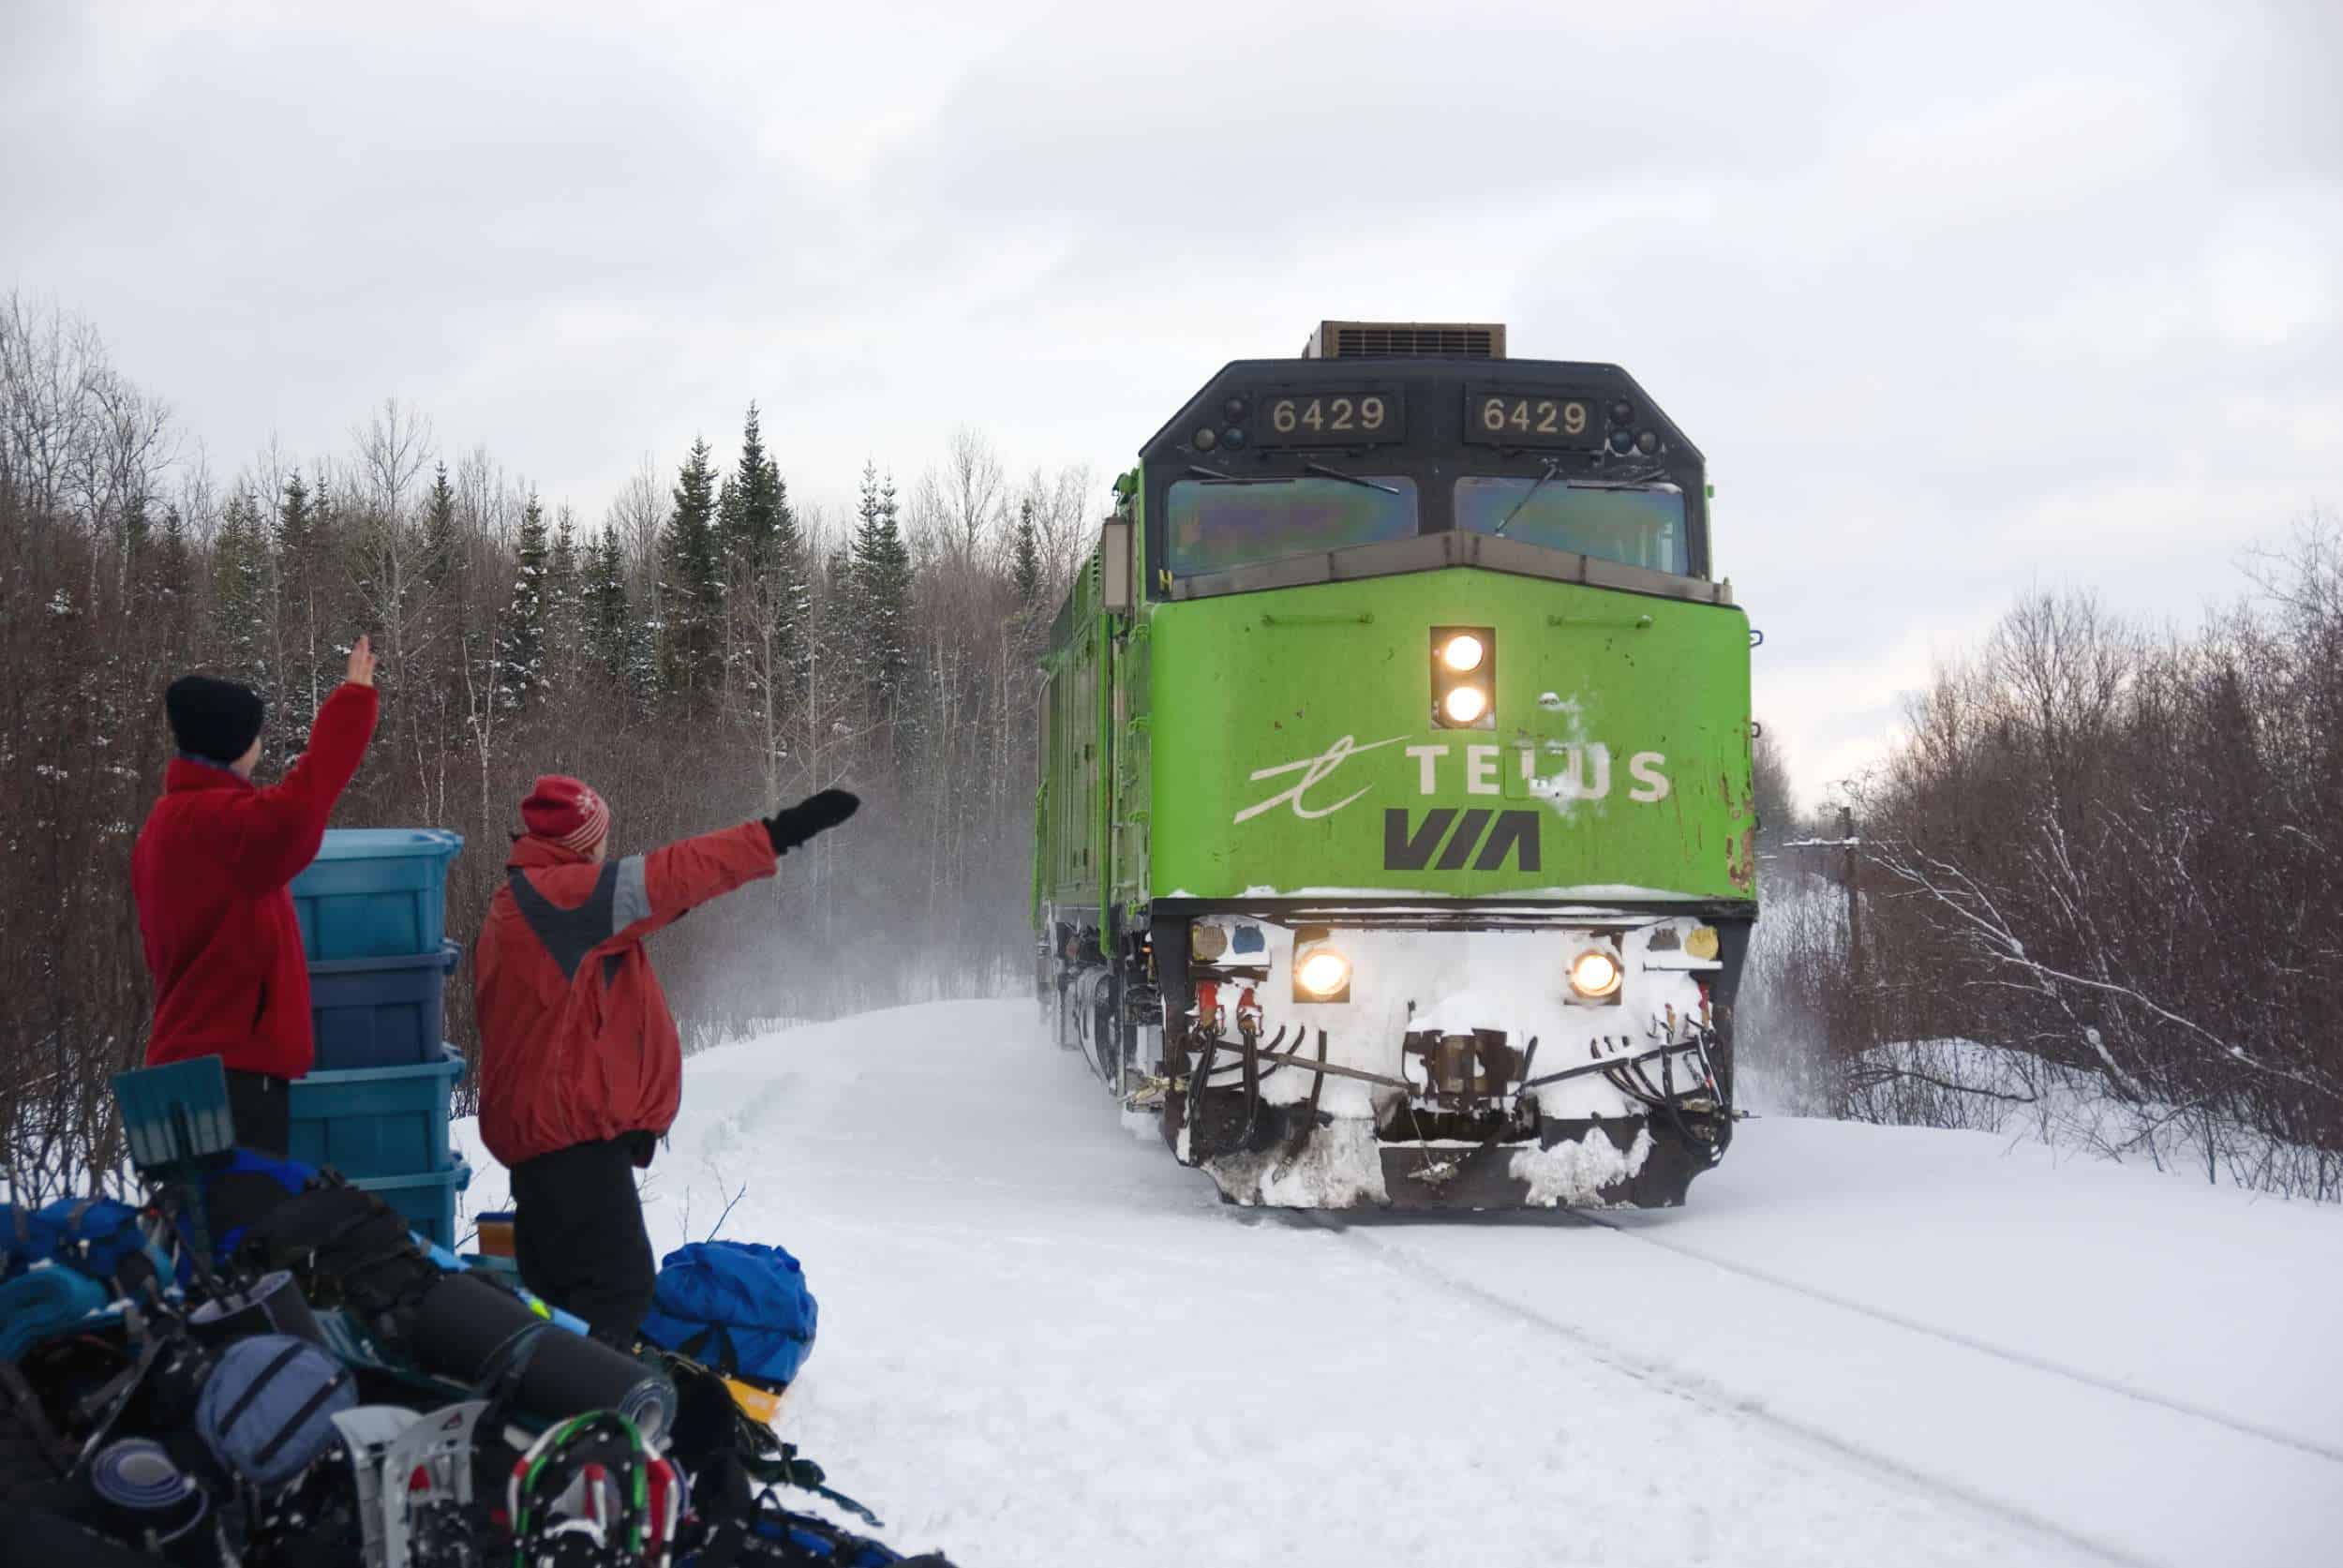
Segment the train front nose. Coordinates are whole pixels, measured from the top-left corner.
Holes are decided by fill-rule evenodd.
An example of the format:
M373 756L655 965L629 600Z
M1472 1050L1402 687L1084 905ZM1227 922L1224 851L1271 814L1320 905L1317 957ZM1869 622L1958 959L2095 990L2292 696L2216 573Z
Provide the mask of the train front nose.
M1709 1055L1713 1037L1707 988L1718 967L1716 932L1693 917L1616 918L1511 930L1460 930L1426 923L1425 912L1360 909L1323 924L1208 916L1188 930L1190 1060L1175 1148L1239 1203L1434 1206L1643 1203L1680 1202L1683 1187L1721 1152L1730 1126Z

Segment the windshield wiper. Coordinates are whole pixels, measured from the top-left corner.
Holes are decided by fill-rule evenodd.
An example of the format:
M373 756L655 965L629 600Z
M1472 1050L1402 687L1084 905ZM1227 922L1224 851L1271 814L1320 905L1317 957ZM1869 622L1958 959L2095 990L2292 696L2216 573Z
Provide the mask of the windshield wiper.
M1492 530L1495 535L1502 535L1510 523L1546 483L1555 479L1560 471L1560 460L1548 457L1545 462L1542 472L1522 494Z
M1667 474L1664 466L1654 462L1613 464L1593 475L1569 479L1564 482L1568 489L1638 490L1652 488L1655 484L1666 484Z
M1396 495L1403 494L1398 487L1363 477L1344 472L1324 465L1313 462L1305 465L1306 471L1342 482L1366 487L1386 494Z

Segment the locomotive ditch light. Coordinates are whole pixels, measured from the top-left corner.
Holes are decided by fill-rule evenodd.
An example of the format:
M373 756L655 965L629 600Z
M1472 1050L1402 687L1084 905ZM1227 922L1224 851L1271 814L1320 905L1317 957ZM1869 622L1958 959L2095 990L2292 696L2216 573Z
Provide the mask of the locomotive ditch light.
M1623 971L1618 956L1607 948L1594 948L1581 951L1571 962L1567 978L1572 990L1577 996L1589 1001L1602 1001L1616 996L1619 992L1623 978Z
M1324 928L1304 928L1297 932L1293 956L1293 1000L1298 1003L1348 1003L1352 969L1350 959L1332 944Z
M1719 933L1713 926L1698 926L1685 936L1682 949L1688 957L1701 961L1714 961L1719 955Z
M1431 628L1429 646L1431 716L1434 725L1448 728L1494 728L1495 632L1489 627L1443 626Z

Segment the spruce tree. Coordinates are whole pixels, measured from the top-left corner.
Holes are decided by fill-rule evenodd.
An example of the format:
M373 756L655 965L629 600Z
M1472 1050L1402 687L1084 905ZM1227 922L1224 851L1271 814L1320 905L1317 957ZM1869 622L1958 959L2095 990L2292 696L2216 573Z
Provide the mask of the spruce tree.
M317 519L309 490L296 468L284 482L275 519L275 543L279 554L292 560L306 563L316 537Z
M870 684L875 716L888 722L900 719L908 666L912 577L909 552L900 531L891 477L874 485L871 469L866 466L862 503L852 550L853 601L858 635L861 666Z
M589 657L607 672L613 682L623 687L631 684L630 658L634 633L624 573L624 561L615 525L606 524L600 541L589 543L586 553L582 591L585 645Z
M776 465L762 442L758 405L752 401L745 415L741 451L736 471L726 480L726 495L731 503L725 543L727 559L740 577L763 577L774 566L783 533L795 534L795 521L788 516L785 491Z
M266 689L268 671L262 635L265 628L268 544L258 506L249 496L239 492L229 500L212 553L213 577L211 645L220 665L232 676Z
M575 514L566 502L558 511L549 560L547 587L548 650L556 668L567 667L580 652L580 564L576 547Z
M1021 611L1029 618L1037 613L1041 596L1041 567L1034 503L1030 496L1022 500L1012 536L1011 565L1011 582Z
M435 589L442 586L456 567L458 547L455 500L443 460L437 465L435 478L425 505L422 573L427 583Z
M760 411L753 400L745 414L741 452L734 472L726 480L719 512L728 581L746 594L745 606L759 633L771 633L771 651L779 655L777 669L757 672L759 677L800 685L806 674L803 620L810 596L801 534L787 500L785 484L762 440Z
M167 597L184 598L191 554L184 517L178 505L168 505L165 510L163 522L151 554L154 582L158 592Z
M660 542L661 590L664 614L664 681L667 689L694 701L714 692L719 673L723 570L715 524L715 477L709 463L710 449L705 440L696 440L673 492L673 508Z
M523 709L546 684L546 635L549 603L549 549L546 527L537 497L532 491L526 505L516 545L515 578L512 595L500 630L498 648L498 694L500 701L510 709Z

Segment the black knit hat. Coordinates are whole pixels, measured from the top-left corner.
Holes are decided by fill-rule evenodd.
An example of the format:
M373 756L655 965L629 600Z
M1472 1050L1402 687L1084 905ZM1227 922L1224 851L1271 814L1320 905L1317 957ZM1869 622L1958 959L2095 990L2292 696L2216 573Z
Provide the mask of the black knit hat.
M185 753L227 766L243 756L261 732L265 707L259 694L240 683L200 675L188 675L172 681L164 698L169 721L177 747Z

